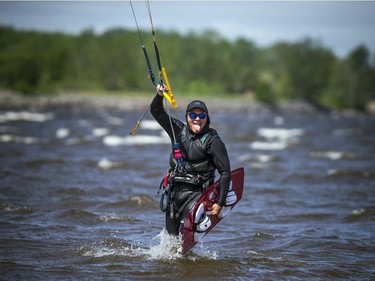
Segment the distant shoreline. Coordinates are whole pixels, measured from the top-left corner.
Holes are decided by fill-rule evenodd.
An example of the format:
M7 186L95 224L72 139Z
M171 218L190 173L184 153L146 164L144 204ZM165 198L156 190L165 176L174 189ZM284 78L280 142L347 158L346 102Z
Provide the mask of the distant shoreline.
M27 96L0 89L0 109L29 109L27 108L37 109L63 107L82 108L111 109L118 109L126 111L140 111L145 110L152 100L153 95L147 96L140 96L128 95L130 96L111 94L92 95L84 94L75 94L71 93L50 95ZM284 111L300 113L312 113L318 110L304 101L294 101L273 106L265 105L255 101L249 97L236 97L232 99L227 98L207 97L201 97L207 103L208 107L211 112L225 110L233 112L234 111L264 112L267 111ZM184 98L175 97L179 105L178 110L185 110L187 104L196 97L189 98L183 97Z

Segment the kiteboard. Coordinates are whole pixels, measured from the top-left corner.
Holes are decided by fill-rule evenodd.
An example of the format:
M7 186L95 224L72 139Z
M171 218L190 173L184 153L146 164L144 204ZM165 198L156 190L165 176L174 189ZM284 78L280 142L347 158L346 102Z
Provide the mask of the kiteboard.
M216 203L219 197L219 180L217 181L206 190L196 202L193 207L188 214L183 224L182 235L182 243L181 252L186 253L192 249L196 244L220 222L234 207L238 203L242 197L243 190L244 184L244 168L242 167L236 169L231 172L231 183L228 194L227 201L229 196L234 200L231 202L230 206L223 206L222 210L218 216L214 216L210 214L209 210L214 203ZM195 223L197 211L198 208L202 208L201 205L203 204L206 213L211 221L211 226L205 231L201 233L197 233L195 227Z

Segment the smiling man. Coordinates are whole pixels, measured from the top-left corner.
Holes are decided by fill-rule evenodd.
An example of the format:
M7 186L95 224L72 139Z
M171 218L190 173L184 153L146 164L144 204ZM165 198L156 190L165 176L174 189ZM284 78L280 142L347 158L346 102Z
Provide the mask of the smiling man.
M207 107L203 101L197 100L192 101L187 107L186 112L186 124L179 120L168 115L163 108L163 95L164 87L158 87L157 94L151 104L151 113L156 120L170 136L174 149L178 148L178 156L172 151L170 159L169 181L173 183L168 194L166 213L166 228L169 234L177 235L181 233L183 222L192 207L196 201L200 196L210 185L214 183L216 169L220 175L220 195L217 202L212 207L212 215L218 215L225 203L230 183L230 163L226 148L215 129L210 127L210 120ZM203 214L195 227L200 231L204 231L210 227L210 221L207 215Z
M192 133L196 134L200 133L202 129L206 126L208 117L207 114L207 108L204 102L197 100L195 100L188 105L187 110L187 122Z

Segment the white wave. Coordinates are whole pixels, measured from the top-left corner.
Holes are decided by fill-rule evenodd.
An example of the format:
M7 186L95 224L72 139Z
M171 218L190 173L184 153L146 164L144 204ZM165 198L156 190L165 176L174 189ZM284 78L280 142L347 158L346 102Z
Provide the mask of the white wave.
M1 203L0 206L0 210L2 210L6 212L16 212L20 211L25 212L31 212L33 211L31 207L23 206L16 206L11 204L5 203Z
M140 125L140 126L142 129L157 130L161 130L162 128L157 121L153 120L143 120Z
M164 134L159 135L161 136L146 135L142 135L130 136L122 137L114 135L110 135L103 138L103 143L108 146L132 145L136 145L157 144L168 144L170 143L170 139Z
M119 136L111 135L103 138L103 143L108 146L116 146L123 145L124 143L124 138Z
M101 137L108 134L109 133L109 129L107 128L95 128L92 130L92 134L97 137Z
M15 121L28 121L39 122L43 122L54 119L54 114L52 113L39 113L23 111L19 112L9 111L4 113L0 113L0 122Z
M70 135L71 132L70 129L66 128L59 128L56 132L56 136L59 138L65 138Z
M271 155L263 154L256 154L258 155L250 154L245 154L238 157L239 162L240 161L254 161L262 163L267 163L272 161L275 160L275 156Z
M366 210L362 208L361 209L357 209L352 211L352 214L355 215L361 215L367 212L366 211Z
M311 152L310 155L311 157L316 158L326 158L332 160L338 160L342 158L343 157L343 153L341 152L330 151L328 152Z
M339 170L335 169L330 169L327 171L327 175L330 176L337 176L335 175L339 174Z
M287 148L288 147L288 143L284 141L268 142L254 141L256 142L254 142L250 144L250 148L254 150L271 150L269 151L278 150L282 150Z
M351 159L357 159L361 157L359 154L345 152L335 151L325 151L327 152L321 151L313 151L311 152L310 153L310 157L315 158L319 158L332 160Z
M106 158L102 158L97 164L98 167L104 170L107 170L118 167L122 164L119 162L115 162L111 161Z
M0 142L12 143L12 142L16 143L31 144L41 143L41 140L37 138L31 137L25 137L13 135L7 134L3 135L0 135Z
M295 138L302 136L304 134L304 130L302 129L295 129L275 128L261 128L256 131L258 135L267 139L278 139L283 140Z
M266 141L256 141L250 144L250 148L254 150L267 150L271 151L278 150L283 150L287 148L293 144L299 143L299 137L304 134L304 129L296 129L274 128L261 128L257 130L257 135L266 139Z
M97 163L99 164L97 164L99 168L106 170L111 169L113 166L114 168L115 163L105 158L103 158Z

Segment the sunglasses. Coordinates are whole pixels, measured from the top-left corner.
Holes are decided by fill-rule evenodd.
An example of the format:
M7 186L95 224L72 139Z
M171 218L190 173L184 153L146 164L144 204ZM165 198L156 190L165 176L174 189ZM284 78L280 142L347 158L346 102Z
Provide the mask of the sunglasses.
M199 119L205 119L206 117L206 113L198 113L200 114L194 113L190 113L188 114L191 120L192 119L197 119L195 118L199 117Z

